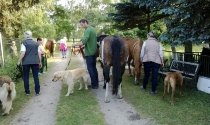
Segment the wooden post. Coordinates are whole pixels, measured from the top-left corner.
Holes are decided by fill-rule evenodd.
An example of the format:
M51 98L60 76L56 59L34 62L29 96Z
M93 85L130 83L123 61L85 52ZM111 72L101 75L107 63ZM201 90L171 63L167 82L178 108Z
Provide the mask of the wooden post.
M1 32L0 34L0 41L1 53L2 66L3 68L4 66L4 57L3 50L2 37Z

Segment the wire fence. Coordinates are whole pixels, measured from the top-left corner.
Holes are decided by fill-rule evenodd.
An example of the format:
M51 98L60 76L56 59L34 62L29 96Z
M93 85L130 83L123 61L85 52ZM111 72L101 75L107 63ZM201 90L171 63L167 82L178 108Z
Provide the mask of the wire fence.
M8 60L15 57L18 57L20 53L20 47L22 40L23 39L17 38L6 38L1 35L1 32L0 34L0 66L4 66L4 65L6 62Z

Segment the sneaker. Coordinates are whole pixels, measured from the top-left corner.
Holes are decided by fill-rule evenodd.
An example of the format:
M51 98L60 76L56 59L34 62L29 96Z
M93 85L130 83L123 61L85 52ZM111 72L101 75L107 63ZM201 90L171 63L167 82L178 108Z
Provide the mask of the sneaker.
M157 94L156 90L155 92L151 91L150 94Z
M42 75L42 73L38 73L38 75Z
M36 96L38 96L42 93L37 93Z
M142 86L139 87L143 90L145 90L147 89Z
M48 72L46 72L41 73L44 74Z
M26 93L25 95L28 96L30 95Z

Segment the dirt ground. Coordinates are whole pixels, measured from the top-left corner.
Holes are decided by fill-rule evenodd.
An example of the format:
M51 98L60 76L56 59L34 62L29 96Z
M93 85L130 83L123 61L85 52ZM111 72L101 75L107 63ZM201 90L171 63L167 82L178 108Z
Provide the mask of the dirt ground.
M55 57L54 61L51 68L47 73L42 76L43 78L41 82L41 95L32 97L28 104L16 115L14 119L11 123L11 125L54 125L55 123L55 118L56 108L58 104L62 83L61 85L60 81L56 82L52 82L52 74L59 69L60 70L64 70L67 66L69 59L69 57L65 59L61 58L60 54L59 56ZM113 96L110 91L109 99L110 97L110 103L105 103L104 101L104 97L105 91L103 88L103 80L102 71L101 67L97 67L99 74L99 89L95 90L93 90L96 96L96 98L101 108L101 112L104 113L105 119L108 125L151 125L155 122L151 119L142 119L140 115L136 112L134 108L123 99L117 99L115 95ZM79 56L75 58L80 58L82 62L84 60ZM62 60L62 64L61 66L61 62Z

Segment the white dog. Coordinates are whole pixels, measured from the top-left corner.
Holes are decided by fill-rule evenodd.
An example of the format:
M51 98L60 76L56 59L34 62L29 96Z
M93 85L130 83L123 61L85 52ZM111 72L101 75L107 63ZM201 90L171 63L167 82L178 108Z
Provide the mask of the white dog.
M2 103L2 108L4 112L3 111L2 115L8 115L10 111L12 108L12 104L14 97L15 99L16 94L15 85L12 81L10 77L6 76L0 76L0 100Z
M90 83L90 77L88 72L86 68L78 68L76 69L64 71L59 71L55 72L53 77L52 81L55 82L59 80L68 85L68 91L66 95L64 96L69 96L70 93L73 93L74 88L74 84L77 82L80 82L80 86L79 90L83 89L82 88L82 84L84 83L85 84L85 88L86 90L88 89L87 84Z

